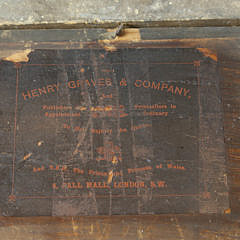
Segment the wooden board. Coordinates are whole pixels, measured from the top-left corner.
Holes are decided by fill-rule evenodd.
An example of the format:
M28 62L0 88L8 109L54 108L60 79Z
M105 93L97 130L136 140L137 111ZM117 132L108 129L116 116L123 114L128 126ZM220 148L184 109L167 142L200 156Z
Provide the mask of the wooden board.
M202 240L206 239L211 240L219 239L222 240L232 240L240 238L240 225L238 218L234 219L230 219L229 217L204 215L196 216L171 215L153 216L130 216L78 217L29 217L25 218L19 217L4 217L0 218L1 222L0 232L3 239L11 239L22 240L26 239L61 240L83 239L92 240L100 238L106 240L114 239L115 240L127 239L131 240L140 239L151 239L155 240L159 239L170 240L180 239L187 240L193 240L191 239Z
M30 44L31 35L28 31L29 39L24 38L24 48L21 42L21 34L14 32L19 37L11 45L8 40L1 39L1 46L8 46L0 66L1 80L2 141L1 148L2 184L0 189L1 193L2 216L21 216L54 215L58 216L132 214L186 213L222 213L229 208L223 125L222 97L220 89L222 76L216 54L207 48L199 47L196 42L178 44L169 40L158 40L158 34L149 35L149 39L144 31L132 31L117 40L103 40L108 32L89 34L85 40L68 42L76 32L64 41L42 39ZM100 41L94 40L99 37Z

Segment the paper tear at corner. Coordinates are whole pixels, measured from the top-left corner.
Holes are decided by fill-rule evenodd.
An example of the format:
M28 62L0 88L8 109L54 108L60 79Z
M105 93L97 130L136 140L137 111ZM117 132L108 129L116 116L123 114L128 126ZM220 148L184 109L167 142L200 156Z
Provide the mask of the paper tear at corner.
M29 57L27 56L34 50L30 49L26 49L24 50L14 50L1 52L0 55L1 59L6 61L10 61L15 63L22 62L27 62L29 61ZM1 56L2 54L3 56L3 57Z
M206 48L197 48L197 50L198 50L205 56L210 58L216 62L218 61L217 55L216 52L213 51L213 50Z

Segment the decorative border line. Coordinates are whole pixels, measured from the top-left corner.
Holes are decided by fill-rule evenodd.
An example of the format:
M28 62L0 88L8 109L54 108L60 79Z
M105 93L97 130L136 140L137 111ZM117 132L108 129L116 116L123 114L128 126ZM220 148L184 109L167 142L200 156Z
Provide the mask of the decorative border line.
M15 174L16 152L16 139L17 119L18 97L19 84L20 76L20 71L19 71L22 66L55 66L68 65L72 66L77 65L93 65L91 64L83 64L79 63L73 64L41 64L15 63L16 73L16 100L15 98L16 103L15 107L14 124L14 137L13 150L12 173L12 180L11 193L9 196L9 201L16 201L18 197L18 199L68 199L79 198L83 197L79 195L73 196L17 196L14 194L15 180ZM200 83L199 68L201 61L202 60L196 60L192 62L151 62L148 64L159 64L168 65L166 64L192 65L196 67L197 69L198 91L198 101L200 105ZM158 197L190 197L205 196L205 191L203 194L197 193L199 194L153 194L153 196ZM124 198L139 197L139 195L135 195L131 194L133 195L128 195L124 196L120 195L113 195L110 197L117 198ZM140 64L143 62L127 62L125 63L103 63L106 64L110 65L117 64ZM103 198L108 198L108 196L104 197L106 195L96 195L96 197ZM199 111L200 113L200 108Z
M23 63L22 66L58 66L62 65L66 66L83 65L88 65L95 66L98 64L91 64L73 63L64 63L48 64L31 64ZM149 64L161 64L165 65L169 64L188 65L194 64L194 62L198 62L199 61L195 61L193 62L149 62ZM145 62L123 62L125 63L116 62L110 63L106 62L106 64L104 61L104 64L109 65L120 64L118 65L127 64L140 64Z
M82 196L80 195L73 195L71 196L17 196L18 199L63 199L82 198ZM197 197L203 195L201 194L152 194L153 197L158 197L162 198L171 197ZM122 195L116 194L112 194L111 197L114 198L137 198L142 197L136 194ZM96 194L95 197L98 198L109 198L110 196L109 194L109 197L106 193L106 195L99 194L101 195Z

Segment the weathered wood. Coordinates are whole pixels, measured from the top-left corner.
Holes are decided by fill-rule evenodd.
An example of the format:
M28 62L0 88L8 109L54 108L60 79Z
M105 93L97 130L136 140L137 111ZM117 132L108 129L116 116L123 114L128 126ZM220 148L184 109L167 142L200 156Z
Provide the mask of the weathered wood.
M11 139L5 146L12 146L12 161L8 156L3 159L3 170L6 176L3 182L8 185L9 191L4 191L5 201L10 201L2 215L75 215L186 213L223 213L228 207L228 195L226 183L225 156L223 140L222 113L219 76L217 65L217 55L205 48L167 47L161 46L158 41L141 41L140 31L131 31L116 40L101 40L108 33L80 32L64 30L66 37L69 32L68 40L75 40L75 50L59 50L59 44L53 41L54 31L56 35L60 32L51 30L51 44L54 50L26 50L3 58L7 61L1 63L2 79L2 87L7 86L9 99L3 98L3 116L8 110L13 118L9 118ZM86 46L76 47L76 39L70 35L98 35L101 42L85 42ZM12 32L6 36L14 36L14 42L20 34ZM28 209L29 205L33 206L37 203L42 208ZM32 32L34 41L39 34L36 30ZM29 40L30 32L21 36ZM48 31L43 31L42 43Z
M108 240L112 239L117 240L127 239L131 240L140 239L149 239L158 240L156 239L171 240L179 239L184 240L205 240L203 239L213 240L217 239L224 240L232 240L240 238L240 223L236 220L218 216L191 216L171 215L169 216L133 216L91 217L77 217L71 218L67 217L63 218L49 217L25 218L0 218L1 223L0 234L3 239L9 239L22 240L26 239L61 240L84 239L89 240L101 239Z

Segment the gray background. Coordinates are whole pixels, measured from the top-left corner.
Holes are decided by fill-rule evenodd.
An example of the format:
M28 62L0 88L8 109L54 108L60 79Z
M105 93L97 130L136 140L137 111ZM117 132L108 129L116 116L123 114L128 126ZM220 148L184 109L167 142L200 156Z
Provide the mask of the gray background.
M0 25L16 25L33 24L56 23L101 23L126 21L176 21L187 20L230 19L228 20L239 19L240 15L240 0L86 0L81 1L79 0L0 0Z

